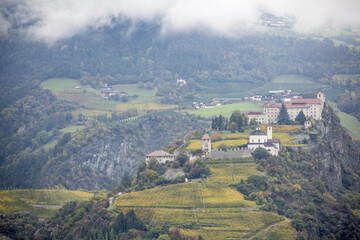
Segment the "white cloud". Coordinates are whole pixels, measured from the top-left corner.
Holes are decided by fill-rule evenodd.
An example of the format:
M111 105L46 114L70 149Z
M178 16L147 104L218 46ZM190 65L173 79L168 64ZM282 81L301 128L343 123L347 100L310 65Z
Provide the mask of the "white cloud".
M360 0L232 0L105 0L16 0L17 7L15 13L6 20L0 14L0 31L4 32L9 26L9 22L15 23L25 23L36 20L35 24L24 30L35 39L51 43L61 39L67 38L85 31L89 28L95 28L111 24L111 18L124 18L136 21L157 21L162 25L163 33L172 32L180 32L200 29L227 36L235 35L254 26L252 23L258 19L262 9L277 15L290 15L296 18L295 30L302 31L312 31L330 22L335 25L342 26L353 24L360 24ZM11 1L5 0L0 5L3 9L5 4Z

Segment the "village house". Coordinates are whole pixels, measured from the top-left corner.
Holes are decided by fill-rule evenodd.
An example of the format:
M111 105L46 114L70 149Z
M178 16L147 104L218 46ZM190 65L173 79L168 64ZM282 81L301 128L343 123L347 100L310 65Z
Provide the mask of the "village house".
M104 98L107 98L113 96L118 95L118 91L112 90L102 90L101 93Z
M177 79L176 84L180 86L183 86L187 84L186 80L182 79Z
M260 147L264 148L272 155L277 156L280 148L280 144L278 140L274 139L272 139L272 125L268 123L267 128L267 133L263 132L265 131L260 130L260 126L259 124L255 131L251 132L250 135L248 144L248 148L250 151L254 151L258 148Z
M172 162L173 161L175 160L175 155L167 153L167 152L161 150L155 151L147 155L146 156L145 161L147 165L152 158L156 160L160 163L164 163L168 161Z

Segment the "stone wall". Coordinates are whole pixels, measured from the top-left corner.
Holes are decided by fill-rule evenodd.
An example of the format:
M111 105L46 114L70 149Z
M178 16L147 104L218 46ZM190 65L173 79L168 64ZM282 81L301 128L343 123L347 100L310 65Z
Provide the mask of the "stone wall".
M209 153L208 157L214 159L236 158L240 158L251 157L252 156L250 151L248 149L244 148L240 149L229 149L225 151L223 150L213 150Z

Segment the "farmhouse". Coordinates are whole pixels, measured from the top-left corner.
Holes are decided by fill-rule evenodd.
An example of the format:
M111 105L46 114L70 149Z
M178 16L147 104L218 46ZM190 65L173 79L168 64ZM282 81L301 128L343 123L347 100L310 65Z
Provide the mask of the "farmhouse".
M102 90L101 93L104 98L107 98L113 96L118 95L118 91L112 90Z
M153 158L157 160L158 162L163 163L167 162L168 161L174 161L175 159L175 155L171 154L168 153L164 151L158 150L159 151L155 151L147 155L146 154L146 158L145 160L147 165L152 157Z
M280 144L278 140L274 139L272 139L272 125L269 123L267 127L267 133L263 132L265 131L260 130L260 126L259 124L255 131L251 132L249 139L248 146L249 151L253 151L260 147L265 148L272 155L277 156L280 148Z
M284 104L287 109L289 116L290 120L294 120L302 110L306 118L312 118L316 120L321 120L321 115L323 107L325 101L325 97L324 92L318 91L318 93L313 95L314 94L303 94L301 98L293 98L288 102L284 103ZM249 122L254 118L258 123L271 122L276 122L280 111L280 109L283 103L277 103L272 102L265 105L264 108L264 112L262 113L253 114L252 112L248 113Z
M118 94L120 98L127 97L129 97L129 94L125 92L122 92Z

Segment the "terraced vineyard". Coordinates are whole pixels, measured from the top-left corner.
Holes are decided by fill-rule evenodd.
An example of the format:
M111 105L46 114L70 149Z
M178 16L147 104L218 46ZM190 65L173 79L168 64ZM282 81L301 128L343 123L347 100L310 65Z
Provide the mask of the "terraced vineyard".
M9 213L18 212L29 213L39 217L50 217L55 214L55 210L59 208L66 203L71 201L82 200L88 200L93 197L95 193L91 192L79 191L72 191L60 189L56 190L45 190L24 189L20 190L10 190L0 191L0 213ZM101 193L101 197L105 197L105 195Z
M256 170L254 162L238 163L221 163L217 164L211 160L206 163L211 168L212 176L199 182L191 182L155 188L139 192L128 193L124 194L117 198L115 204L118 210L125 212L130 209L134 209L137 215L147 224L152 225L162 223L169 223L170 225L180 227L185 235L195 236L201 235L205 239L239 239L257 234L267 227L284 221L283 217L273 213L258 211L254 202L245 200L242 194L227 185L238 182L253 174L261 174ZM287 230L286 234L280 235L280 239L285 239L285 235L289 233Z

